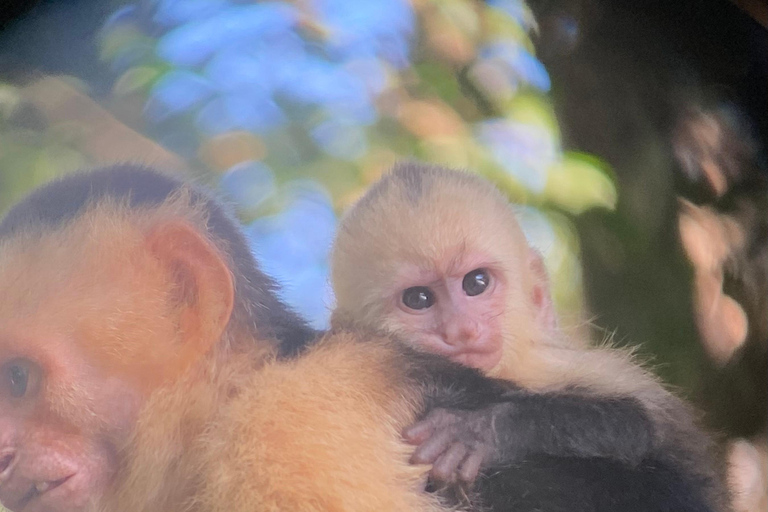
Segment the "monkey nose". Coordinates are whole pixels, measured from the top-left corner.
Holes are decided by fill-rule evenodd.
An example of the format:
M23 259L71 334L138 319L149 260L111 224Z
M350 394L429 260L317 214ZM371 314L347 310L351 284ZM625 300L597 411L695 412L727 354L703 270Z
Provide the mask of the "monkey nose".
M470 346L478 340L479 332L477 325L470 323L463 323L461 324L449 326L446 330L445 335L445 343L452 346Z
M0 485L9 477L13 466L16 459L16 450L8 448L8 449L0 450Z

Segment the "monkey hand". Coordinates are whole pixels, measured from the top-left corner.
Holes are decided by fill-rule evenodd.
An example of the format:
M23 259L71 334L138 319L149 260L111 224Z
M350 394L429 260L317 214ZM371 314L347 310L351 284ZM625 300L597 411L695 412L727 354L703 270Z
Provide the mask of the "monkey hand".
M497 415L496 407L491 407L475 410L453 410L437 408L429 412L426 417L405 430L403 435L408 443L418 445L410 459L413 464L432 464L431 476L435 481L446 484L462 483L471 484L475 481L482 467L495 459L499 448L495 422Z

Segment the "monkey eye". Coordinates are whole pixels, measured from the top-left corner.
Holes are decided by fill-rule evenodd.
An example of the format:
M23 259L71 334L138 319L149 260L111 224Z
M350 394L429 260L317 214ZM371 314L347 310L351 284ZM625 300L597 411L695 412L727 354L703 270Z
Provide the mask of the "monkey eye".
M407 288L403 293L402 298L403 304L410 309L416 310L420 310L428 308L434 304L435 300L433 292L427 287L419 286Z
M466 274L463 279L462 284L463 289L468 296L475 296L484 292L490 284L490 274L486 269L480 268L481 269L476 269Z
M12 397L17 398L23 397L27 392L29 381L29 364L23 360L16 360L5 366L4 376L9 390Z

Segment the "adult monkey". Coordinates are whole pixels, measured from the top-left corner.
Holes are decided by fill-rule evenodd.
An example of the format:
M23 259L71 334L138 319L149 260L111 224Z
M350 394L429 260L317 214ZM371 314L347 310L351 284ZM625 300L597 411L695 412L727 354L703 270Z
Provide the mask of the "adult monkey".
M508 201L492 184L475 175L417 164L396 165L343 218L332 256L332 278L338 304L331 322L338 325L359 325L393 334L417 347L513 382L529 392L487 411L435 411L405 434L419 446L413 460L435 464L431 475L440 481L473 481L484 464L518 464L517 478L491 471L490 486L500 485L509 508L612 510L724 510L725 496L707 451L708 440L696 427L688 409L636 363L628 352L606 346L590 348L568 337L556 327L546 274L539 256L529 248ZM552 489L552 497L540 491L545 487Z
M501 399L506 386L441 358L420 354L392 340L355 331L336 331L295 356L314 334L274 297L270 280L260 273L236 225L208 195L179 181L137 166L123 165L68 177L41 188L12 209L0 225L0 502L14 512L143 511L447 511L438 497L422 492L425 469L408 464L409 449L399 435L426 407L477 407Z

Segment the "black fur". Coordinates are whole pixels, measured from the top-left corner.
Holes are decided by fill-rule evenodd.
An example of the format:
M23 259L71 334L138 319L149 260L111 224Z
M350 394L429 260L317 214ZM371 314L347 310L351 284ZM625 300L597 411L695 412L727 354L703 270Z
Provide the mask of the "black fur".
M511 403L497 407L495 424L501 453L496 456L503 460L530 454L608 458L634 466L650 455L654 446L654 425L638 401L629 397L614 398L583 394L536 394L520 391Z
M452 362L445 358L403 347L404 363L409 369L414 382L427 386L424 412L437 408L477 411L477 417L493 424L496 431L494 437L497 463L506 464L518 461L529 454L544 455L609 458L635 466L651 455L654 448L654 425L638 400L628 397L611 397L590 395L579 391L538 393L527 390L509 381L484 377L479 371ZM477 396L477 390L486 389L485 396Z
M404 361L413 380L426 387L425 414L436 408L476 412L463 418L462 428L492 431L494 458L484 466L483 473L470 494L469 509L499 512L720 512L727 509L719 482L707 468L692 468L686 453L688 443L706 442L705 437L684 440L678 450L659 449L654 442L654 425L638 401L633 399L586 395L577 389L562 393L533 393L505 380L489 379L473 369L455 364L444 358L403 347ZM438 488L448 499L461 501L455 487Z
M515 465L490 471L478 481L475 507L483 506L495 512L711 512L715 510L700 489L700 483L680 473L679 468L664 461L647 459L635 468L611 459L600 458L558 457L542 455L529 457Z

